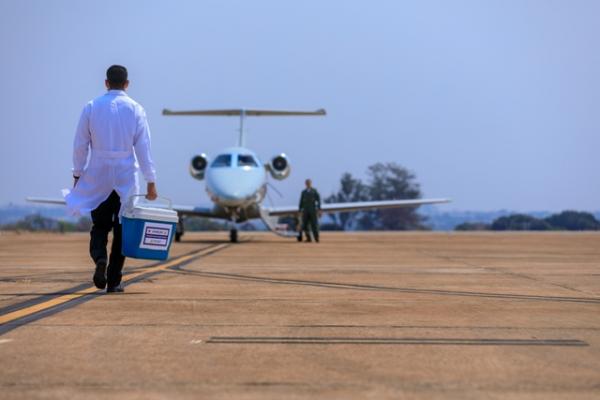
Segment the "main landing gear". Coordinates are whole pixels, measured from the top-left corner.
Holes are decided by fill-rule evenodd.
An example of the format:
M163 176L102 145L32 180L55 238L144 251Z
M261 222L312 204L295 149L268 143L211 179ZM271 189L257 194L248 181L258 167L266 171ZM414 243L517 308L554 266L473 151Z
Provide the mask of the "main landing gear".
M237 243L238 241L238 230L234 228L233 227L230 231L230 242L233 243Z
M181 242L181 239L184 234L184 223L182 218L181 217L176 225L175 234L175 241L177 242Z

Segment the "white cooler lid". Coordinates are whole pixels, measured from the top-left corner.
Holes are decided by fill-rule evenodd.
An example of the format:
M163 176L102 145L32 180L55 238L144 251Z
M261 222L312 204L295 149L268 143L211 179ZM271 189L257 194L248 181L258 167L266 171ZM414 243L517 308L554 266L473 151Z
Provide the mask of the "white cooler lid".
M171 209L163 208L150 207L146 207L139 205L135 205L130 209L126 209L122 215L128 218L160 221L162 222L177 223L179 219L177 212Z

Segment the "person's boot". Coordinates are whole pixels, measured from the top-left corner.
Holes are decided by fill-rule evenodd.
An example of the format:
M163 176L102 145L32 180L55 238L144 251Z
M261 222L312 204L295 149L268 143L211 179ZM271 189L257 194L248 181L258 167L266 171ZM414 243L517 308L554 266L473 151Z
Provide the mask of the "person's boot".
M93 276L93 281L95 285L98 289L103 289L106 287L107 279L106 273L107 269L107 259L101 259L96 262L96 267L95 272Z
M106 290L107 293L123 293L124 291L124 289L120 283L119 285L115 286L108 286Z

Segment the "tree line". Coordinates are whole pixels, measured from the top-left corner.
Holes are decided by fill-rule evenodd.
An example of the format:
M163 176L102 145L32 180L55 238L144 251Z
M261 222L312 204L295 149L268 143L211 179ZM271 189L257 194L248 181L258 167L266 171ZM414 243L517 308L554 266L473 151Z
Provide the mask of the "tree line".
M57 232L61 233L74 232L89 232L91 228L92 222L89 217L80 217L76 222L66 221L44 216L38 213L24 217L16 222L0 225L0 229L6 231L48 232ZM225 231L229 229L227 223L199 217L189 217L185 219L185 229L189 231ZM240 230L255 230L254 225L246 223L240 226Z
M491 224L479 223L464 223L456 226L454 230L461 231L483 230L500 231L541 231L562 230L577 231L600 230L600 222L591 213L569 210L551 215L545 218L538 218L524 214L516 214L500 217L494 220Z
M39 213L29 215L18 221L0 226L1 230L12 231L25 231L34 232L38 231L55 232L59 232L63 233L70 232L89 232L91 228L91 219L87 217L82 217L75 222L65 221L43 216Z
M405 199L417 199L423 196L415 174L399 164L389 162L373 164L367 168L367 177L366 181L357 178L348 173L344 173L341 178L339 190L326 198L325 203ZM511 231L528 230L536 231L557 230L569 230L573 231L592 230L600 230L600 223L591 213L568 210L542 218L538 218L524 214L515 214L497 218L491 224L483 223L463 223L456 226L455 230L461 231L470 230ZM389 209L360 212L331 214L331 222L322 225L323 230L424 230L431 229L426 225L427 219L416 212L416 207L410 208Z

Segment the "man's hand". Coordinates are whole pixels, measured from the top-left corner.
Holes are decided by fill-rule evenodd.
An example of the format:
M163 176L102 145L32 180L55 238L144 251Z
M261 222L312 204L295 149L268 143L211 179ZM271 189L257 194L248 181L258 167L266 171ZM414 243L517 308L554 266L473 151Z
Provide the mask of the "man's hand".
M323 214L323 212L324 211L320 210L318 212L318 217L321 218Z
M145 197L146 199L151 200L155 200L158 196L155 183L153 182L148 182L147 185L147 193Z

